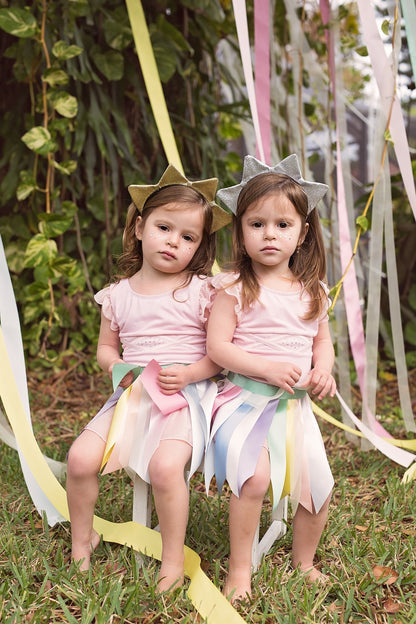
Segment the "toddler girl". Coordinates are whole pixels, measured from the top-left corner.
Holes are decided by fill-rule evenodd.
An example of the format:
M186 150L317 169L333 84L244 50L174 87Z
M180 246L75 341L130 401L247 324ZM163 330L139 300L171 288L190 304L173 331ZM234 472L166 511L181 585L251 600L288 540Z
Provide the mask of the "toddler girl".
M228 380L217 400L211 436L205 463L208 484L215 471L219 491L226 479L232 492L230 503L230 550L229 571L224 591L233 601L251 593L251 549L264 497L270 483L275 507L282 496L289 494L294 511L293 530L293 566L299 566L311 581L322 580L323 576L314 566L314 555L326 521L333 480L318 426L312 412L306 388L321 399L327 394L334 395L336 388L331 372L334 361L334 352L329 332L327 287L323 284L326 268L323 240L316 205L326 192L328 186L303 180L296 156L292 155L274 167L270 168L249 155L245 158L242 183L217 194L233 213L233 251L235 272L218 274L212 281L217 293L210 315L207 337L207 352L210 358L228 371Z
M119 260L120 275L117 281L98 293L95 298L103 307L97 353L97 360L102 369L121 380L114 394L73 443L68 456L67 493L72 535L72 558L80 563L80 569L88 569L91 553L99 542L99 535L93 530L93 513L98 494L98 475L103 459L117 402L123 395L123 418L114 434L114 445L107 464L106 473L127 466L152 485L162 540L162 559L158 583L161 591L182 583L184 571L184 543L188 512L188 490L184 474L186 469L190 477L202 461L208 436L212 405L216 392L215 384L208 379L220 369L207 357L205 349L205 303L208 299L208 279L215 256L215 231L227 222L227 214L213 203L217 184L217 179L190 182L170 164L157 185L128 187L134 203L130 206L123 238L123 253ZM154 403L137 373L154 359L162 366L157 378L158 389L173 401L180 400L176 410L166 416Z

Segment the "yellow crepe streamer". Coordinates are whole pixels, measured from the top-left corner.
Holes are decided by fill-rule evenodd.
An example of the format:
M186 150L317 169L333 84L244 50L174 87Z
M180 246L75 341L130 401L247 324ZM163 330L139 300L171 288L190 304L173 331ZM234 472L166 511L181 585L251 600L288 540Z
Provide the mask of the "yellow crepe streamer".
M142 6L141 0L126 0L127 9L131 25L137 53L141 67L144 80L155 120L168 162L176 167L180 172L184 174L182 165L173 133L161 83Z
M65 491L51 471L38 445L26 418L12 370L1 327L0 328L0 361L2 365L2 373L0 377L0 397L19 446L32 472L44 493L53 503L58 511L68 520L69 516ZM185 546L185 573L190 579L188 595L194 606L209 624L243 624L244 620L203 572L200 566L201 561L197 553ZM161 560L161 538L160 533L134 522L116 523L94 516L94 529L107 541L129 546L153 558Z
M314 403L312 401L312 408L315 414L319 416L328 422L336 426L341 429L346 431L359 437L366 437L363 433L351 427L336 419L323 410ZM386 437L381 438L395 446L410 450L416 451L416 439L408 440L402 440Z
M117 433L119 430L121 421L122 421L124 413L127 407L128 398L132 389L131 384L122 394L117 402L111 423L106 445L100 470L102 470L107 463L112 452L117 439Z

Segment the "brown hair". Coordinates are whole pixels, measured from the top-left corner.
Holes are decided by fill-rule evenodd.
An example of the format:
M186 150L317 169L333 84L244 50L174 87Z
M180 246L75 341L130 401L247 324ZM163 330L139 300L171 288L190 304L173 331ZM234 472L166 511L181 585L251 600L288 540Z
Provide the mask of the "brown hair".
M326 259L322 231L316 207L308 214L308 200L306 194L300 185L287 175L270 172L260 174L249 180L240 193L237 203L236 217L233 218L233 269L240 274L236 282L242 283L242 300L243 308L249 306L258 299L260 292L260 286L250 258L245 250L242 229L242 217L249 207L261 198L269 194L284 195L288 198L302 219L302 228L301 235L305 234L305 223L310 224L302 243L289 261L290 268L296 279L300 281L311 298L309 310L303 320L312 320L317 318L323 313L325 297L320 281L326 277Z
M195 204L203 208L204 223L201 242L187 268L188 275L183 286L188 285L194 275L209 275L215 259L216 247L216 240L215 233L210 234L212 223L212 207L205 197L193 188L180 184L165 186L151 194L145 202L141 215L143 224L154 209L172 203L184 204L184 206ZM141 268L143 263L142 242L137 239L135 230L137 219L140 215L133 202L128 208L126 224L123 235L123 252L118 259L118 268L120 273L116 278L131 277Z

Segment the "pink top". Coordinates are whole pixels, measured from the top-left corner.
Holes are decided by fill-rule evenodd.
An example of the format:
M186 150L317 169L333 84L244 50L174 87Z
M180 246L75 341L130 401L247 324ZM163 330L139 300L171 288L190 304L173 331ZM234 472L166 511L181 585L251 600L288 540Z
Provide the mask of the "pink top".
M154 357L161 365L176 363L193 363L202 358L206 353L205 311L212 291L210 287L210 278L194 276L190 284L185 288L154 295L139 294L131 288L129 279L125 278L101 290L95 295L95 299L103 308L103 315L111 321L111 329L118 332L123 351L123 361L144 366Z
M226 292L236 298L235 310L237 323L233 339L233 343L248 352L270 360L290 362L300 367L302 371L302 376L296 385L300 387L311 368L313 340L318 331L319 323L327 320L327 309L320 319L306 321L301 318L307 313L310 296L304 289L294 292L276 291L261 285L259 300L243 312L241 305L241 283L231 286L226 286L234 281L238 275L229 273L221 273L212 278L212 285L217 289L224 287ZM326 286L322 285L328 295L328 290ZM330 303L328 298L328 308Z

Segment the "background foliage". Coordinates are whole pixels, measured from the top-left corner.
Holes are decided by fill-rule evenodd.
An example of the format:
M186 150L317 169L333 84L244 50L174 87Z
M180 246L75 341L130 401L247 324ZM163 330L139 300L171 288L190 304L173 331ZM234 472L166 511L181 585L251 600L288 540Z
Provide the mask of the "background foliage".
M22 0L0 1L0 74L3 91L0 101L0 228L20 310L24 343L30 366L60 367L82 365L87 371L95 367L94 356L99 317L92 295L110 279L115 255L119 254L124 217L129 201L127 186L131 183L155 183L166 164L135 51L124 0L54 0L35 0L30 7ZM233 176L241 167L244 122L250 116L238 66L232 67L224 59L222 43L227 42L228 49L237 49L234 18L230 0L144 0L143 5L179 151L188 177L217 176L222 186L233 182ZM284 0L277 0L274 15L274 38L282 53L275 69L283 95L274 112L276 128L275 140L282 158L289 153L292 128L291 94L300 86L294 83L290 50L290 37ZM398 258L408 345L416 345L416 286L413 274L416 231L398 180ZM340 7L341 43L345 60L345 76L348 99L358 102L368 79L367 70L356 66L357 54L366 55L361 45L355 4L345 1ZM298 10L308 41L325 69L326 63L325 32L316 9L307 14L302 6ZM310 134L331 127L330 99L326 105L310 92L302 108ZM221 233L220 256L227 256L228 234ZM310 80L305 70L301 86L306 94ZM388 351L388 325L383 340ZM253 10L249 2L249 22Z

